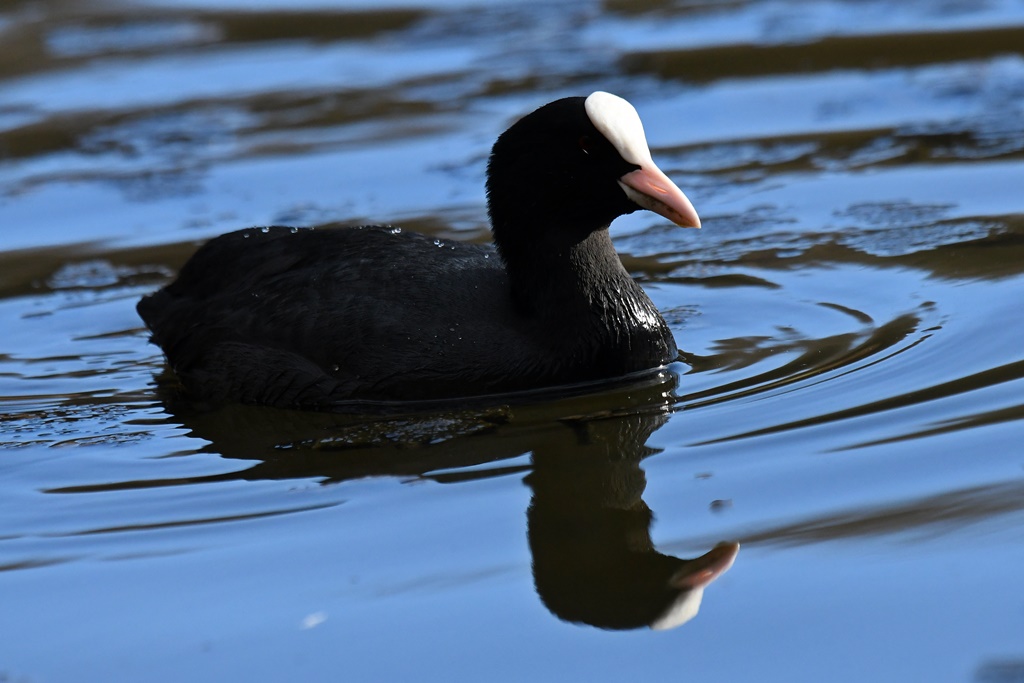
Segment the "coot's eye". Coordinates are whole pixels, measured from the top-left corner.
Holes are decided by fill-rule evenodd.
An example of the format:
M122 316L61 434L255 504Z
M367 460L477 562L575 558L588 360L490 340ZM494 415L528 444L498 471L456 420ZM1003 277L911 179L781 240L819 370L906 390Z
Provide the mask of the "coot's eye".
M581 135L578 141L579 148L586 154L590 154L593 146L593 141L589 135Z

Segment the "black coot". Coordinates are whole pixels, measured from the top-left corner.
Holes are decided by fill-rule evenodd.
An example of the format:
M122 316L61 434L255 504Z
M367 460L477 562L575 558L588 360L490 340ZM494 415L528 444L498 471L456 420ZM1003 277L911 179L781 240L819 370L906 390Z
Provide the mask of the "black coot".
M699 227L699 219L687 198L652 162L639 117L628 101L597 91L590 96L566 98L547 104L513 124L494 144L487 171L488 208L496 247L446 241L389 227L369 226L336 229L252 228L217 237L198 250L173 283L140 301L138 311L187 389L198 397L295 407L325 409L354 402L421 401L479 396L611 378L664 365L678 356L672 334L650 299L623 268L610 240L608 226L615 217L646 207L682 226Z

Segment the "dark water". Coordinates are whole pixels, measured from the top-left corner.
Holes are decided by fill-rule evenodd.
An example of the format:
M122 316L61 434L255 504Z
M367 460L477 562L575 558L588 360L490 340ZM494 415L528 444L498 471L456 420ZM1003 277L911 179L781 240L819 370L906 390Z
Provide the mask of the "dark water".
M355 3L212 0L85 3L7 0L0 10L0 681L443 680L1024 681L1024 108L1024 1L456 2ZM685 189L705 220L702 232L677 230L650 213L619 220L612 231L623 258L670 320L686 360L645 384L603 389L590 396L374 421L236 406L208 413L181 401L133 309L138 297L167 281L200 241L232 228L273 223L391 222L449 239L487 239L481 183L488 145L513 118L550 99L597 89L615 91L638 106L658 163ZM652 588L723 540L743 544L733 568L706 590L699 615L671 631L651 631L666 599Z

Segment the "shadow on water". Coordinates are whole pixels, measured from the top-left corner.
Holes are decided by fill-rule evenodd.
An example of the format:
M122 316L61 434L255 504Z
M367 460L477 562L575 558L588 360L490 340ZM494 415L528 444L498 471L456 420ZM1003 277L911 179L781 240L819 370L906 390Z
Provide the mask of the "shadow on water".
M533 493L528 513L528 529L536 590L548 608L562 619L613 629L647 626L657 629L674 628L696 615L706 585L728 570L740 549L737 543L721 543L697 559L687 560L660 553L653 546L649 530L653 514L642 498L647 479L639 464L642 458L657 452L645 446L649 436L667 420L667 416L655 414L582 421L566 424L567 430L533 452L533 471L526 479Z
M607 629L674 628L693 618L699 609L705 587L729 569L740 549L737 543L721 542L699 557L689 560L657 552L650 536L653 514L642 498L647 483L640 461L660 451L645 445L652 434L669 420L676 375L665 371L597 394L579 395L537 403L419 414L372 417L314 413L235 405L202 408L179 396L165 375L162 396L169 413L195 436L211 442L202 450L255 463L240 471L197 478L140 481L53 489L49 493L79 493L183 485L230 480L319 478L323 483L386 476L450 483L521 473L533 493L528 512L528 533L536 591L542 601L557 618ZM529 465L518 459L529 454Z

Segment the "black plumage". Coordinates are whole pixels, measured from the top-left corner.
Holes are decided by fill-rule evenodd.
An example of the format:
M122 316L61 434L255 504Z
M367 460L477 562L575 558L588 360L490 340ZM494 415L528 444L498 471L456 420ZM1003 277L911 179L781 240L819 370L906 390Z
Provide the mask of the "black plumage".
M652 302L622 266L606 228L613 218L640 208L622 189L617 179L640 167L625 160L588 117L584 98L568 98L551 103L520 120L496 141L488 166L488 205L496 247L441 240L391 227L371 226L332 229L252 228L216 237L198 250L171 284L140 301L138 310L186 388L199 397L286 406L326 409L355 401L429 401L534 389L615 377L664 365L678 355L672 334Z

